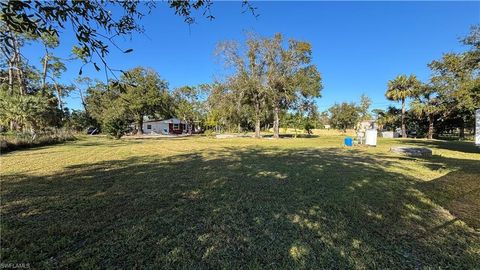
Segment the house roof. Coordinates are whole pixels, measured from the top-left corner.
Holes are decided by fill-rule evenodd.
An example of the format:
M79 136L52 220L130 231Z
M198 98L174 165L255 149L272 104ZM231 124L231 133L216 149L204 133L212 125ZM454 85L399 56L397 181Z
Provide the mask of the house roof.
M171 119L155 120L147 120L142 123L151 123L155 122L168 123L172 123L176 124L181 123L186 123L186 122L181 120L177 118L169 118Z

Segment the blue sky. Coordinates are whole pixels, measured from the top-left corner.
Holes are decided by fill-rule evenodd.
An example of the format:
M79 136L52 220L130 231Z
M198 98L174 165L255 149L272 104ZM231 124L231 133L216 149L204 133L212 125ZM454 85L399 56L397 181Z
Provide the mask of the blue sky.
M137 66L145 66L155 69L173 88L184 85L194 85L211 82L217 75L225 73L222 66L216 59L213 53L216 43L225 40L243 40L245 31L253 31L264 36L271 36L279 31L287 38L292 38L311 42L313 49L313 61L318 67L323 79L322 97L317 101L320 111L325 110L335 102L357 101L363 92L373 99L372 108L384 108L392 103L384 99L387 81L399 74L416 74L421 80L428 80L430 74L427 64L447 52L458 52L467 49L459 43L459 38L467 34L471 25L480 23L480 2L251 2L259 9L257 18L248 13L242 13L241 2L215 2L211 10L216 19L212 21L199 18L196 24L189 26L162 3L148 16L141 20L146 32L127 39L119 39L117 43L121 48L134 48L131 54L123 54L112 47L108 60L112 67L125 70ZM74 40L72 33L65 32L62 44L55 52L58 56L68 58ZM40 46L31 45L23 52L32 64L38 64L42 50ZM70 62L62 80L66 82L72 81L78 74L80 63ZM105 81L105 74L90 67L83 70L82 74ZM81 108L78 96L74 95L67 99L67 107L75 109Z

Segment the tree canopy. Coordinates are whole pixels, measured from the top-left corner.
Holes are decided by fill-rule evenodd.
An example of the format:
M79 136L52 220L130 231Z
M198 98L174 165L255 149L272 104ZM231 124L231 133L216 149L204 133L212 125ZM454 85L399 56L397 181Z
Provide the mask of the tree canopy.
M72 51L86 63L92 63L98 71L101 64L106 69L110 69L105 58L108 54L112 45L126 53L131 52L133 49L121 49L115 42L116 38L130 35L136 32L143 32L145 28L138 22L155 7L157 3L151 0L145 1L138 0L128 1L50 1L28 0L23 1L10 0L0 2L0 22L3 28L0 34L0 43L7 52L15 50L16 46L15 35L21 33L33 39L39 39L50 36L58 39L64 31L72 30L77 42ZM191 24L195 22L194 11L198 10L204 16L209 19L215 19L210 9L214 2L209 0L181 1L177 0L170 0L167 5L177 15L183 17L186 23ZM242 6L250 11L255 15L256 8L247 1L243 1Z
M112 46L128 54L132 49L117 47L116 40L144 30L140 21L158 4L153 1L40 1L36 0L16 1L0 1L0 41L1 45L0 128L20 132L35 132L52 128L73 128L78 130L87 125L99 125L117 138L132 128L141 135L143 122L146 117L161 118L175 116L193 125L200 124L207 128L225 129L239 132L255 130L255 137L261 137L261 130L273 130L273 137L279 137L280 126L298 129L302 127L310 132L312 127L329 122L335 127L344 130L355 126L358 121L371 119L369 109L373 102L366 96L362 96L360 103L342 103L333 105L328 112L319 113L315 100L321 96L323 85L322 77L313 61L313 47L308 41L286 38L280 33L267 37L249 32L244 42L224 41L217 45L216 54L225 66L225 74L208 84L185 86L169 91L167 82L151 69L139 67L126 71L109 68L106 58ZM403 138L407 136L407 129L425 130L428 138L433 138L435 133L459 131L462 138L466 130L472 130L474 110L480 108L480 26L476 24L461 42L468 48L465 52L447 53L427 65L433 71L430 80L422 83L413 75L400 75L388 82L385 97L401 103L401 110L393 107L375 111L379 123L390 130L401 124ZM67 30L75 34L73 52L85 65L90 64L98 70L104 68L108 79L102 84L85 77L76 83L63 83L63 75L69 66L69 60L54 54ZM183 18L188 25L194 23L196 15L214 19L211 9L212 1L197 0L193 1L167 1L164 6ZM36 62L24 57L21 50L30 42L44 44ZM74 93L79 93L85 112L73 111L66 107L65 98ZM244 0L243 7L255 14L255 8ZM117 78L114 71L122 71Z
M399 75L394 79L389 81L385 95L389 100L397 101L401 101L402 110L401 123L402 133L402 137L407 138L406 125L406 119L405 121L406 109L405 105L406 103L406 99L414 96L416 92L420 85L420 83L414 74L407 77L406 75Z
M308 42L298 41L292 39L288 41L288 47L283 47L283 37L280 33L270 38L250 34L246 40L244 48L234 41L220 43L217 49L218 54L232 73L224 83L225 98L232 102L231 118L240 128L246 116L249 120L248 123L254 123L256 137L260 137L260 130L261 122L270 121L272 117L274 137L279 137L280 116L283 111L303 109L299 104L309 103L312 99L319 97L322 88L321 77L315 65L311 64L312 54L311 46Z
M138 67L127 71L122 75L118 83L109 87L103 84L97 84L95 87L88 89L87 107L89 111L96 120L109 130L112 130L113 135L117 137L123 135L122 132L126 132L128 125L132 122L136 123L136 130L138 134L143 134L143 122L145 116L160 117L172 116L172 99L168 91L168 83L160 78L154 70Z
M358 122L360 118L359 111L359 107L354 103L350 103L344 102L340 104L336 104L329 108L330 118L330 124L335 128L345 131L350 128L354 128Z

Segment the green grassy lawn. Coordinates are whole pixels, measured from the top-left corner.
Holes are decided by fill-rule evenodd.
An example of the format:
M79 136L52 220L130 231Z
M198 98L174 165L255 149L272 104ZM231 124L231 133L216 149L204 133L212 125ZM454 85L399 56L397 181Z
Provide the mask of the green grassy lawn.
M377 148L342 148L342 136L321 136L314 138L272 140L244 138L224 139L197 137L170 139L110 140L100 137L86 138L64 144L14 152L1 156L1 263L28 263L35 268L179 268L265 268L269 269L338 268L478 268L480 264L480 151L473 148L472 143L414 140L380 140ZM389 153L389 147L403 144L431 147L435 156L429 158L411 158Z

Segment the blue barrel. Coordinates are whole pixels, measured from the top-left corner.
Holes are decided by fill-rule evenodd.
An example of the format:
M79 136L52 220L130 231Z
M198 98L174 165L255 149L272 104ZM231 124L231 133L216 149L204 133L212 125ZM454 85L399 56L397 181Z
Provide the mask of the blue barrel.
M349 147L353 146L353 139L350 137L346 137L344 140L344 142L345 146L349 146Z

